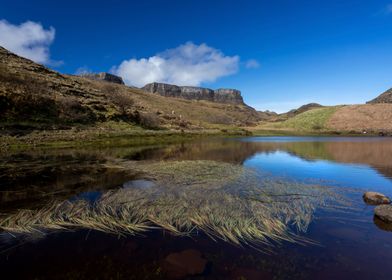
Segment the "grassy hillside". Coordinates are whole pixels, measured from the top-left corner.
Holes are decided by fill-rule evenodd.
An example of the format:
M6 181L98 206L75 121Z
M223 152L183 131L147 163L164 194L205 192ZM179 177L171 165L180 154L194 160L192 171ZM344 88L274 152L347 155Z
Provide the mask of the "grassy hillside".
M338 109L340 107L324 107L310 110L295 116L287 120L279 122L275 122L263 123L255 129L272 130L284 130L301 132L316 131L325 131L329 129L327 126L328 121L331 117Z
M249 106L183 99L162 96L149 93L142 90L108 82L91 80L82 77L61 74L36 63L13 54L0 47L0 127L1 147L10 143L36 143L71 141L76 142L121 136L159 136L177 134L246 134L250 131L257 134L311 134L334 133L361 133L365 130L370 133L392 133L392 104L374 104L326 107L319 107L309 104L293 111L292 118L287 113L282 120L281 115L258 112Z
M323 130L327 129L327 122L331 116L335 113L338 107L326 107L324 108L319 108L307 111L285 121L280 123L275 124L275 127L280 128L289 128L299 130L307 130L305 131L314 130Z
M325 107L313 109L303 113L284 121L274 122L261 122L258 126L247 128L256 134L298 134L302 135L311 134L362 134L364 133L372 135L392 135L392 104L367 104L365 105L352 105Z
M248 106L244 105L224 104L205 101L187 100L160 96L122 85L99 81L90 80L82 77L61 74L28 60L15 55L0 47L0 134L4 136L29 134L33 135L40 131L45 131L44 137L51 131L55 134L67 134L60 131L70 131L73 137L79 137L75 131L83 130L86 134L92 132L96 135L115 132L119 134L131 134L134 130L138 136L144 131L164 131L195 132L216 131L225 132L237 129L241 126L255 125L261 118L260 113Z

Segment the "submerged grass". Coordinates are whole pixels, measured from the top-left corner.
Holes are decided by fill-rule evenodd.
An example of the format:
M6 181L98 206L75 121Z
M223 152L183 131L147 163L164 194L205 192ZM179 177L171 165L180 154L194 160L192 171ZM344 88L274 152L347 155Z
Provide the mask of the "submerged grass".
M92 203L82 200L55 202L41 209L35 210L22 210L0 219L0 229L4 232L12 234L43 234L52 230L62 230L79 228L92 229L121 235L136 234L155 228L161 228L177 235L190 235L200 231L215 239L220 239L238 245L245 244L258 245L265 244L270 245L284 241L295 242L310 242L298 234L307 230L317 208L327 208L333 205L344 205L344 201L330 188L302 184L285 180L273 179L242 166L212 161L177 161L144 163L136 165L134 162L125 161L112 163L125 169L136 168L154 183L148 187L142 186L127 187L106 192L96 201Z

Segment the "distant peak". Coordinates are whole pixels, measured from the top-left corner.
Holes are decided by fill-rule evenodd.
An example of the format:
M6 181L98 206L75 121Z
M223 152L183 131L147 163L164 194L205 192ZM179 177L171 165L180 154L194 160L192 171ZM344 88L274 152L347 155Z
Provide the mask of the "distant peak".
M380 95L374 99L370 101L366 102L369 104L388 103L392 103L392 88L391 88Z

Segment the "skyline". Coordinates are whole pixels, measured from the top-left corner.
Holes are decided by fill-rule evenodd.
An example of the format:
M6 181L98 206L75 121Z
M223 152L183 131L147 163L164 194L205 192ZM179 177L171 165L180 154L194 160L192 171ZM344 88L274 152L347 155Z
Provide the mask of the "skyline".
M29 4L24 1L4 1L0 14L0 44L9 50L55 69L60 72L73 74L85 71L114 73L123 77L127 84L139 86L152 81L165 82L182 85L198 85L212 88L227 87L241 90L246 103L257 109L284 112L309 102L315 102L327 105L363 103L372 99L392 86L390 66L392 62L391 48L392 44L392 2L386 1L332 1L325 3L314 3L310 1L285 1L274 3L250 1L215 1L211 3L204 1L170 1L170 6L161 1L147 1L143 3L126 3L114 1L107 7L99 1L78 3L71 1L59 4L44 0Z

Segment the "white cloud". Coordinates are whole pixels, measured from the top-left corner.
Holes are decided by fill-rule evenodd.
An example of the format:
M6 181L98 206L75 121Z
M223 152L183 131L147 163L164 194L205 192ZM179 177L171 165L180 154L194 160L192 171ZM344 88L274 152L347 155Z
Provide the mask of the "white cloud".
M260 65L258 61L254 59L248 59L250 60L246 61L245 66L246 68L251 69L255 69L260 67Z
M51 61L50 56L49 47L54 40L55 36L55 29L52 27L46 29L39 23L27 21L19 25L12 24L5 20L0 20L0 45L12 52L16 53L16 54L30 59L38 63L51 64L59 64L59 62Z
M226 56L219 50L204 44L197 45L191 42L188 42L175 48L164 51L148 58L135 59L125 60L118 66L112 68L111 72L122 77L127 85L142 86L148 83L155 82L161 82L182 85L190 85L197 86L205 82L212 82L221 77L233 74L238 71L239 60L239 56Z

